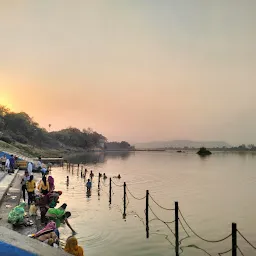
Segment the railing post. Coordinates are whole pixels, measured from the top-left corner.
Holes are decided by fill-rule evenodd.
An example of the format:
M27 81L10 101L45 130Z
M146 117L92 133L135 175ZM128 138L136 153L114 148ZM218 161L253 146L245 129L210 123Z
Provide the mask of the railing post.
M179 211L178 202L175 202L175 250L176 254L174 255L179 256Z
M236 223L232 223L232 256L237 256L237 225Z
M112 198L111 199L112 191L112 181L110 177L109 184L109 204L111 204Z
M125 220L126 214L126 183L125 181L123 186L124 190L124 198L123 203L124 201L124 208L123 217Z
M145 215L146 219L146 238L149 238L149 190L146 190L146 207L145 214L146 216Z

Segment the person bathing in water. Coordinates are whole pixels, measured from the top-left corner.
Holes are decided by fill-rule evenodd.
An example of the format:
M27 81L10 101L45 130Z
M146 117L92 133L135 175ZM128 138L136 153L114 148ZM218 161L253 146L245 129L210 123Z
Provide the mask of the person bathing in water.
M121 175L119 173L118 176L114 176L113 178L121 179Z
M67 212L65 211L67 206L67 204L63 204L62 206L56 209L57 208L49 208L46 214L46 216L50 221L54 221L56 224L57 230L60 227L61 223L66 223L68 227L69 227L73 234L75 234L76 233L68 221L68 219L71 215L71 213L67 211Z
M67 176L66 184L69 185L69 176Z
M90 175L91 179L95 176L94 175L91 169Z
M89 178L86 184L88 194L89 193L91 192L92 183L91 182Z
M107 177L105 173L103 175L103 179L107 179Z

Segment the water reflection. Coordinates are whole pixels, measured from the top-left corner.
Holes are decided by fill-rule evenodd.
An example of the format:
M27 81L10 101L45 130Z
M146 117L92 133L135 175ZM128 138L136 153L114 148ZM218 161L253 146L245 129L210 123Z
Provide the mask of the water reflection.
M135 152L122 152L112 151L110 152L90 152L84 153L68 156L66 158L68 161L73 163L74 164L86 163L95 164L100 163L104 163L109 159L115 159L120 158L124 160L135 154ZM72 173L73 171L73 166L72 168Z
M86 194L87 198L90 198L91 196L91 191L87 191Z

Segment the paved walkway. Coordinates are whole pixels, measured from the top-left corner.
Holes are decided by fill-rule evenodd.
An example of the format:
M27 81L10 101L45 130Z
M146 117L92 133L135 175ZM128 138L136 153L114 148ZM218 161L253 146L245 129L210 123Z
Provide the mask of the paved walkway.
M5 175L0 181L0 206L7 192L15 178L18 172L18 170L14 170L16 171L12 174L6 174L8 173L3 174Z
M10 210L16 206L22 201L23 201L23 198L21 198L21 179L24 174L24 171L19 171L16 175L15 177L11 175L7 175L0 184L0 198L1 202L0 207L0 226L2 226L6 227L13 230L13 226L9 223L7 221ZM26 235L37 232L37 220L34 216L30 218L34 223L34 225L27 227L23 226L17 227L19 228L14 228L14 230L22 234ZM9 188L7 193L1 193L1 191L6 191L8 185L11 178L7 176L12 176L12 184ZM35 178L36 180L41 176L37 174L36 173ZM26 213L28 213L28 206L26 206L25 209ZM26 203L27 201L27 192L26 194ZM1 201L1 197L2 195L2 199Z
M0 181L5 177L6 173L7 172L1 171L0 172Z

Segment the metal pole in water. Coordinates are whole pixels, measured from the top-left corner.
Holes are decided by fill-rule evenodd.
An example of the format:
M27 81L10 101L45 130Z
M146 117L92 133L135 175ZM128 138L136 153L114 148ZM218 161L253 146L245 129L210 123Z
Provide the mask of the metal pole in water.
M123 186L124 188L124 201L123 199L124 205L124 210L123 217L125 220L126 214L126 183L125 181Z
M179 256L179 217L178 215L179 211L178 202L175 202L175 248L176 256Z
M145 213L146 217L145 215L146 219L146 238L149 238L149 224L148 226L149 220L149 190L146 190L146 208Z
M237 225L236 223L232 223L232 256L237 256Z
M110 177L109 186L109 204L111 204L112 199L111 201L112 197L111 199L112 189L112 183L111 185L112 181Z

